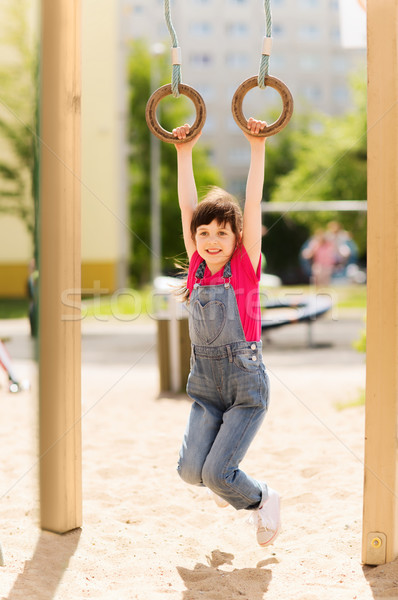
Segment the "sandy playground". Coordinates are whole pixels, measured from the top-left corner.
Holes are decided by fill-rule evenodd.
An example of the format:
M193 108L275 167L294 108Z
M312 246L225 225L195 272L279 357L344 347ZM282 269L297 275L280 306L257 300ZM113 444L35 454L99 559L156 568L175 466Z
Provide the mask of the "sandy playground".
M265 479L282 494L283 530L273 547L262 549L257 544L246 513L218 508L203 489L186 486L176 475L177 454L190 407L186 397L159 396L156 357L156 323L142 318L130 323L83 321L83 345L82 398L84 527L61 536L41 531L38 524L37 408L35 366L27 321L0 321L1 336L10 336L8 347L19 373L32 379L32 391L13 395L7 392L5 377L0 376L1 430L2 447L0 477L0 538L6 564L0 568L0 598L10 600L76 600L88 598L102 600L368 600L374 598L398 598L398 562L373 568L361 565L361 539L364 406L336 409L336 404L354 402L365 383L364 357L350 348L363 326L363 314L349 313L327 318L314 324L315 347L308 347L306 324L274 331L265 345L264 357L271 379L272 391L270 411L242 466L253 475Z

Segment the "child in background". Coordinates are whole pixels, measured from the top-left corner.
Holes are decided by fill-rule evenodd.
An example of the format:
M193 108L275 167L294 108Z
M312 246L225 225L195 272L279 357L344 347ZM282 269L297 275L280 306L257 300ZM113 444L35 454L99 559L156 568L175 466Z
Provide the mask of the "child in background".
M229 193L214 187L199 204L192 165L192 150L200 135L183 143L176 143L178 170L178 194L181 211L184 241L189 260L187 287L190 338L192 346L191 367L187 385L187 392L193 402L179 457L178 471L183 480L194 485L207 486L219 506L231 505L238 510L243 509L251 511L256 528L258 544L268 546L274 542L280 530L280 496L264 482L255 479L242 471L239 466L260 426L268 409L269 381L262 359L261 324L259 297L259 281L261 273L261 243L262 235L261 206L264 172L266 138L258 135L267 123L250 118L248 124L251 134L245 134L251 146L251 160L246 189L244 214ZM185 139L189 131L189 125L173 129L174 136L180 140Z

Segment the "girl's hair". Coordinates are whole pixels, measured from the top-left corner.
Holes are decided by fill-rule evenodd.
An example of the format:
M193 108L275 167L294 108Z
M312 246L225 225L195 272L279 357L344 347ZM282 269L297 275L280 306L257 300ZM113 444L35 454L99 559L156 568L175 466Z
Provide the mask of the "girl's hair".
M195 238L196 230L202 225L209 225L215 218L219 225L224 226L229 223L236 239L237 245L239 245L241 236L243 221L243 217L242 212L235 198L223 189L214 186L210 188L202 200L197 206L194 211L190 227L191 234L193 241ZM186 279L184 285L176 290L176 294L180 296L182 301L189 301L189 291L186 286ZM184 275L187 275L187 268L184 268Z
M202 225L208 225L215 219L219 225L225 226L225 224L229 223L238 243L241 235L243 220L242 212L235 198L227 192L220 188L212 186L206 194L201 202L197 206L194 211L190 227L192 239L194 239L197 229Z

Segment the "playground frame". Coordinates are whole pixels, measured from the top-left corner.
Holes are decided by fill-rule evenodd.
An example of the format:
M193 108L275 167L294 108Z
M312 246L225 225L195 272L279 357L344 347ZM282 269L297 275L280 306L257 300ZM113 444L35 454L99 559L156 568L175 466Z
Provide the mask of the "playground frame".
M61 304L63 289L80 289L80 22L81 0L42 0L41 188L40 323L40 462L41 527L61 533L82 525L80 358L80 320L62 318L67 308ZM380 564L391 561L398 556L398 470L397 466L398 340L398 169L398 0L368 0L368 267L367 365L362 558L365 564Z

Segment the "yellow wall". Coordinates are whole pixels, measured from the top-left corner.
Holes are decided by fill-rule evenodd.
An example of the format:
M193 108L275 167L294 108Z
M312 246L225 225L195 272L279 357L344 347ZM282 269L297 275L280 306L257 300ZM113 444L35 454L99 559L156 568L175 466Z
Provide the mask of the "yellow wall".
M23 263L10 263L6 264L0 264L0 297L14 298L21 297L27 297L28 264Z
M17 297L26 296L28 272L28 266L33 254L33 249L31 240L22 221L10 215L2 214L0 216L0 297Z
M104 294L113 292L118 286L117 264L114 262L84 262L82 265L81 277L82 275L82 294L90 294L90 290L102 289Z
M83 0L82 5L82 223L82 288L94 287L94 281L99 281L101 287L112 291L126 285L126 269L128 254L128 238L126 190L126 144L125 140L126 102L125 46L122 37L120 3L107 0ZM17 218L0 214L0 297L25 296L29 261L33 254L32 242L23 225ZM30 15L33 26L38 29L33 7ZM38 0L27 0L32 8ZM0 7L0 18L6 6L2 3ZM0 60L4 60L4 54L0 53Z
M126 285L120 273L127 262L128 247L126 242L128 233L127 221L125 157L126 145L124 140L126 115L125 96L124 48L122 44L119 9L120 3L107 0L86 0L82 3L83 13L82 80L82 259L86 265L82 272L83 278L101 279L102 287L111 287L113 291L116 287Z

